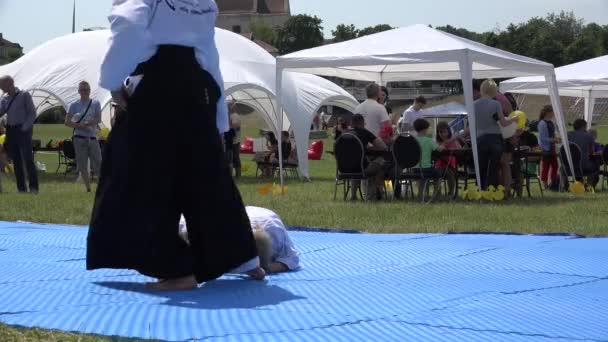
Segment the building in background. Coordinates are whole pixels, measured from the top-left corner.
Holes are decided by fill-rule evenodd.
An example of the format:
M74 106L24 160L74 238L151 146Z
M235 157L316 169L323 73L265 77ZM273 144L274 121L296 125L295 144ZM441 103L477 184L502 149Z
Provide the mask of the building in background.
M0 33L0 65L8 64L17 59L23 55L23 49L20 44L9 41L4 38L2 33Z
M261 20L271 27L279 26L283 25L290 15L290 7L289 0L216 0L220 11L216 26L240 34L251 32L249 28L252 21Z

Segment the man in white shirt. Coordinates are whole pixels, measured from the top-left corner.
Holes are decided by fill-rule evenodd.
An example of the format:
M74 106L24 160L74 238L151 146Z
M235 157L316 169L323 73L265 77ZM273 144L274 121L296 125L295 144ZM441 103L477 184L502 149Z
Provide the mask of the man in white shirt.
M74 129L73 134L73 142L76 158L77 168L84 182L87 192L91 192L89 165L89 161L92 170L96 176L100 176L101 160L101 152L99 142L97 139L97 127L101 120L101 106L99 101L90 98L91 89L90 85L85 81L81 81L78 87L80 99L70 105L65 120L65 125Z
M387 126L391 126L389 117L385 107L377 102L380 96L381 89L379 85L371 82L366 88L367 100L360 104L355 110L354 114L360 114L364 117L366 126L365 128L380 138L386 138L386 134L383 133Z
M413 124L417 119L423 118L422 110L427 103L427 100L423 96L419 96L414 100L414 104L404 111L402 115L401 125L400 132L406 132L415 133L414 129Z

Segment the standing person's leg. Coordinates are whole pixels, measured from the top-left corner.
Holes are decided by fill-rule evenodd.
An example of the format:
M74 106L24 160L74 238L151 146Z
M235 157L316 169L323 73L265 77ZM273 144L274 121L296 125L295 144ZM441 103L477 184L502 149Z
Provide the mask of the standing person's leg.
M548 173L550 177L551 183L558 182L558 167L559 169L558 161L557 157L552 157L547 168L551 170Z
M15 127L8 127L7 132L6 143L9 155L13 162L14 169L18 192L27 192L27 187L25 181L25 174L23 160L19 144L21 139L21 126Z
M73 144L76 157L76 161L77 167L78 172L82 178L87 192L91 192L90 179L89 167L88 163L89 159L89 140L81 138L74 137Z
M545 189L549 189L549 174L553 175L554 168L553 167L553 158L547 157L543 157L541 160L541 175L540 177ZM551 176L551 181L555 180L555 176Z
M498 170L500 166L500 162L503 154L503 144L502 140L499 136L495 136L492 140L489 145L490 150L489 152L488 175L488 186L492 185L496 188L498 185Z
M101 168L102 157L101 148L98 140L90 140L89 145L89 155L91 171L96 175L97 179L99 179L100 172Z
M240 144L233 144L233 166L235 170L236 176L236 178L240 178L242 173L242 167L240 157Z
M499 164L500 174L500 179L499 184L504 186L506 195L510 193L512 180L513 180L511 170L511 164L513 153L502 153Z
M177 185L179 202L187 222L188 235L194 260L194 273L198 282L212 280L244 264L252 264L252 271L259 267L258 255L250 223L239 192L228 170L226 161L222 155L220 138L216 126L216 101L206 104L196 92L191 92L192 99L184 102L184 107L179 111L185 114L183 119L186 123L181 136L178 151L178 158L186 166L181 170ZM216 87L215 83L206 72L202 80L193 82ZM197 152L202 150L206 151L205 156Z
M484 191L488 185L488 168L490 160L490 152L489 139L487 139L487 136L483 136L478 139L478 151L479 169L481 182L480 186Z
M37 169L34 161L32 140L33 134L33 129L28 130L30 131L24 132L20 132L19 146L21 151L23 162L28 174L29 186L29 191L33 193L38 193L39 188L38 179Z

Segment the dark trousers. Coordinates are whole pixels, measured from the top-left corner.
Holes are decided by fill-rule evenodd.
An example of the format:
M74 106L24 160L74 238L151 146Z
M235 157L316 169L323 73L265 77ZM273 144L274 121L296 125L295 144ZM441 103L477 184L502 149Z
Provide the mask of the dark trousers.
M117 119L104 152L101 174L88 236L87 269L110 268L133 269L151 277L162 279L178 278L194 274L199 283L214 279L255 258L258 254L249 220L239 192L229 172L221 137L216 125L217 105L221 90L210 74L201 69L192 48L161 46L156 55L144 64L144 77L128 102L128 111ZM158 131L163 131L164 142L152 149L148 146L147 134ZM189 246L179 235L180 214L185 216ZM150 161L156 160L160 154L164 162L150 168ZM169 112L173 120L160 119Z
M25 172L24 168L27 169L27 173L29 182L29 191L38 191L39 186L37 172L33 157L32 138L33 130L31 129L25 132L22 131L21 125L17 126L11 126L7 127L6 140L6 146L8 153L14 164L15 174L17 186L19 192L27 192L28 190L25 181Z
M504 148L503 140L501 135L493 134L487 134L478 138L479 167L480 167L481 188L486 189L490 186L498 186L498 170L500 166L500 163Z
M240 150L240 144L234 144L230 143L225 147L226 151L226 158L229 165L231 175L234 168L234 174L238 179L241 175L241 171Z

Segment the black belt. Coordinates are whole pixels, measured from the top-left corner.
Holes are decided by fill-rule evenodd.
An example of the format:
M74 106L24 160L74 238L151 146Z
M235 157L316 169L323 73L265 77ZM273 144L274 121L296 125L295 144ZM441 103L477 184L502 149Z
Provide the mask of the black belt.
M18 128L22 127L22 124L17 124L19 125L8 125L5 127L10 128Z
M74 135L74 138L84 139L91 140L95 140L98 138L94 137L89 137L78 135Z

